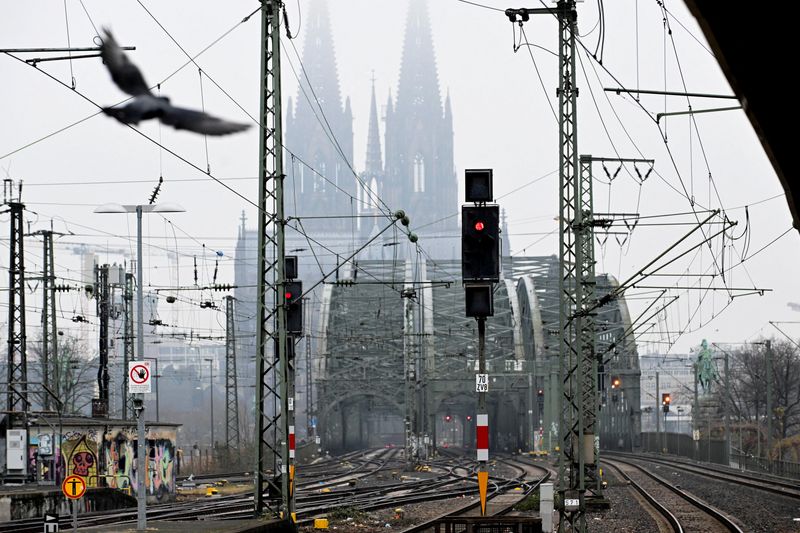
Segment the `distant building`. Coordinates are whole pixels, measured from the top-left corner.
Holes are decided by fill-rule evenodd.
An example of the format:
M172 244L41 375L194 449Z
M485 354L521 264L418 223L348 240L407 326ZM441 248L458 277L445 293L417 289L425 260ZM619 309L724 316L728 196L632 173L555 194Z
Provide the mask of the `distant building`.
M671 396L670 411L666 419L668 432L692 433L691 415L693 402L694 380L693 359L691 355L683 354L671 354L667 355L649 354L640 356L641 384L642 431L656 431L656 412L660 418L660 427L663 432L665 425L665 418L661 406L661 394L668 392ZM656 391L656 373L658 373L659 387Z

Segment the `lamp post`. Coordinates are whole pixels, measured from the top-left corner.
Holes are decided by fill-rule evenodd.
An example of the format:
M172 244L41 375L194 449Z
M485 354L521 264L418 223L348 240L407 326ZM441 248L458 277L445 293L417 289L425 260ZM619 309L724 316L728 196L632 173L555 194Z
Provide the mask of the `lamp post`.
M158 358L152 357L145 357L144 360L149 360L154 362L155 370L152 376L155 382L155 400L156 418L156 422L160 422L159 391L159 379L161 376L158 370Z
M214 437L214 416L213 393L213 358L204 358L204 361L208 362L210 370L209 379L210 408L211 414L211 440L212 456L214 453L215 444Z
M182 212L186 211L179 204L163 204L133 205L105 204L98 207L93 211L97 213L127 213L125 214L136 213L137 219L137 342L136 354L140 361L144 359L143 291L142 240L142 216L144 212L151 213ZM146 454L144 413L144 394L137 394L134 400L134 408L137 418L137 431L138 435L137 452L137 531L146 531L146 492L145 481L147 476L145 460Z

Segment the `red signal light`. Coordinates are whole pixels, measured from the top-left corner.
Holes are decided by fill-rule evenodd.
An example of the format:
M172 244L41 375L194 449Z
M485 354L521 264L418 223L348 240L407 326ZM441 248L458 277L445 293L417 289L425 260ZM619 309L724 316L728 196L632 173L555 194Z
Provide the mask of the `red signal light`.
M287 291L285 294L285 298L288 300L291 300L292 298L292 293Z
M472 421L472 415L467 415L467 421L468 423L471 419Z
M483 231L485 227L485 225L483 221L477 221L474 226L475 230L478 231Z
M445 421L449 422L450 420L451 422L451 415L446 415L445 417Z

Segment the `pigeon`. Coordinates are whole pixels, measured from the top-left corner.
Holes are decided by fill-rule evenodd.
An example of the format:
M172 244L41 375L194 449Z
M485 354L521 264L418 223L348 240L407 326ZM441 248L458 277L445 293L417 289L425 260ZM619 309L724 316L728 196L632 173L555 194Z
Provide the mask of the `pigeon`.
M157 96L152 93L138 67L132 63L118 44L109 29L103 28L105 35L100 50L103 61L108 69L115 84L123 91L134 98L126 105L121 107L103 107L103 112L124 124L137 124L141 121L156 118L165 124L180 130L187 130L202 134L218 136L242 131L248 128L248 124L237 123L224 120L199 111L173 106L167 97Z

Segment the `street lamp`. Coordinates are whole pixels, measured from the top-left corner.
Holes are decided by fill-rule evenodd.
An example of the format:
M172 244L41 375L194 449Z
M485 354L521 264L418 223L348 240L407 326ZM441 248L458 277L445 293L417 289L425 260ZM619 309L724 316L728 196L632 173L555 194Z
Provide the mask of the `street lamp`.
M210 358L204 358L204 361L208 362L210 370L209 379L210 407L211 415L211 441L212 455L214 455L215 444L214 437L214 417L213 394L213 365L214 359Z
M156 418L156 422L160 422L159 394L159 379L161 376L158 370L158 358L154 357L145 357L144 360L149 360L154 362L155 370L152 376L155 382L155 398Z
M137 219L137 343L136 355L140 361L144 359L143 291L142 242L142 214L145 212L149 213L184 212L185 208L173 203L138 205L124 205L109 203L95 208L94 213L136 213ZM145 488L146 468L145 462L146 452L144 415L144 394L139 394L134 400L134 408L136 412L138 440L137 447L137 474L139 482L137 488L137 531L144 531L146 527L146 492Z

